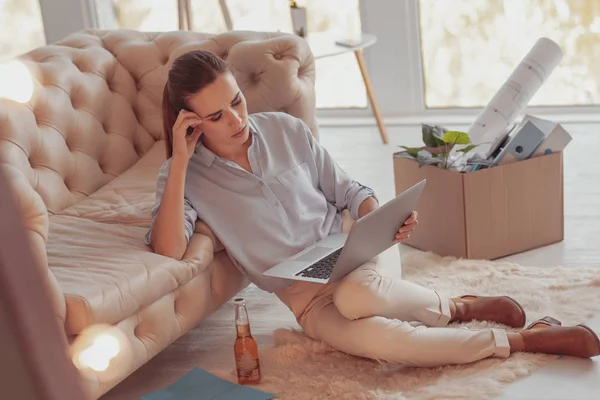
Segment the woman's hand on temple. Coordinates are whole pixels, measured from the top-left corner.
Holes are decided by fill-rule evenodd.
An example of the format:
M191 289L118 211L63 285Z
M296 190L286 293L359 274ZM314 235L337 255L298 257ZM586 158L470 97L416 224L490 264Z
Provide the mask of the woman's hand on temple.
M415 211L413 211L409 218L406 220L395 236L393 243L401 243L405 241L409 238L411 234L416 228L418 224L418 213Z
M187 163L193 154L198 139L202 133L200 127L203 121L197 114L186 110L181 110L173 127L173 158L181 158ZM188 136L187 133L188 128L193 128L193 132Z

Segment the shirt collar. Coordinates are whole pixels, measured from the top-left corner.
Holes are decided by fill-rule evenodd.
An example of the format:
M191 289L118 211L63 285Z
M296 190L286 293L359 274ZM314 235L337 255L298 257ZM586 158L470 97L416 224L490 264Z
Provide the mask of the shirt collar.
M204 145L202 140L198 140L194 151L200 158L200 160L205 166L210 167L216 159L220 157L206 147ZM249 131L252 136L253 140L253 145L255 141L256 132L249 122Z
M196 145L195 149L195 153L199 155L200 159L201 162L208 167L211 166L217 156L212 151L205 147L202 141L203 140L199 140Z

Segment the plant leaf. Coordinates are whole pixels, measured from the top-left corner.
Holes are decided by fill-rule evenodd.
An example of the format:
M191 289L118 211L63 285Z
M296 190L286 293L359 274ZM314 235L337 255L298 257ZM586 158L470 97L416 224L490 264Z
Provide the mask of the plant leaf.
M422 125L422 139L424 144L429 147L436 147L435 137L433 133L433 127L429 125L423 124Z
M421 151L421 148L419 147L415 147L399 146L404 149L405 149L407 153L416 158L417 156L419 151Z
M457 144L462 145L471 143L470 138L467 133L462 132L458 131L449 131L445 133L444 132L443 138L444 142L450 144Z
M445 132L445 128L435 125L422 124L422 139L424 144L428 147L436 147L447 144L443 141L443 136Z
M472 144L462 149L456 150L463 153L467 153L469 152L478 146L478 144Z

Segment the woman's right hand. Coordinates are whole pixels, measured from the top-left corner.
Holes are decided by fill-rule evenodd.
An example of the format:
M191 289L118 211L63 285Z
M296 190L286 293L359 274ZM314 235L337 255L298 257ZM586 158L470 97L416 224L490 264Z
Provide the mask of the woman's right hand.
M199 138L202 133L200 126L203 121L197 114L186 110L181 110L173 126L173 158L176 158L184 160L186 164L194 153L195 147ZM192 134L188 136L186 133L189 126L195 129Z

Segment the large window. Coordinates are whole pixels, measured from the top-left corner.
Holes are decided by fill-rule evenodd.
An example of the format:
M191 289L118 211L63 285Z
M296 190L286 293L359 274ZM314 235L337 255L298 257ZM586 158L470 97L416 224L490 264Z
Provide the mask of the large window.
M179 29L178 0L95 0L99 26L104 29L130 29L149 32L174 31ZM227 30L218 0L190 0L189 4L192 18L192 30L200 31L208 33L219 33Z
M424 99L427 107L472 107L485 106L540 36L547 37L555 41L563 50L565 57L530 102L529 106L600 105L600 0L499 0L495 1L465 0L440 1L436 0L419 0L420 32L424 82Z
M366 91L356 59L353 53L347 53L339 55L316 60L316 92L317 108L367 108L367 98ZM362 31L359 4L359 0L306 0L305 4L307 8L308 22L308 31L327 35L331 38L358 37Z
M105 29L129 29L143 31L164 31L177 30L179 25L178 20L178 13L177 0L95 0L99 27Z
M227 31L226 23L220 5L219 0L190 0L190 7L192 11L192 25L190 29L198 32L213 33L219 33Z
M226 0L225 2L229 11L233 26L233 29L240 30L252 30L273 31L292 32L292 27L288 5L286 0ZM203 0L194 0L198 2Z
M14 57L27 52L37 47L45 44L45 38L39 3L37 0L0 0L0 60Z
M278 31L292 33L292 26L288 0L189 0L191 12L191 29L198 32L219 33L227 30L223 12L229 13L232 30ZM367 106L367 97L363 81L354 54L348 53L316 60L316 90L317 108L363 108ZM126 28L144 31L166 31L179 29L177 0L95 0L100 28L108 29ZM309 33L325 34L331 39L359 36L361 30L360 15L358 0L305 0L297 2L301 5L307 7L308 27ZM223 2L226 7L225 11L220 8Z

